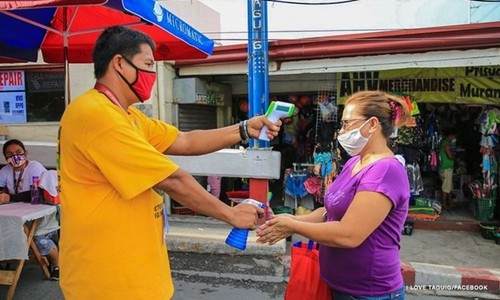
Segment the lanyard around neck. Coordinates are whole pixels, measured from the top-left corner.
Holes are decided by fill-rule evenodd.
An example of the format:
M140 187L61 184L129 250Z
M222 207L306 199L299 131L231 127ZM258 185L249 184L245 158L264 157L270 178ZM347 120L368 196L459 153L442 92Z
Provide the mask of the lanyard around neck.
M96 90L103 94L113 103L119 107L124 111L126 112L126 111L122 106L115 95L109 88L104 85L100 83L96 82L95 86L94 87Z
M13 169L14 187L14 192L16 195L19 191L19 188L21 180L22 180L22 176L26 167L27 167L28 162L26 162L26 163L23 167L19 172L17 179L16 179L14 167Z

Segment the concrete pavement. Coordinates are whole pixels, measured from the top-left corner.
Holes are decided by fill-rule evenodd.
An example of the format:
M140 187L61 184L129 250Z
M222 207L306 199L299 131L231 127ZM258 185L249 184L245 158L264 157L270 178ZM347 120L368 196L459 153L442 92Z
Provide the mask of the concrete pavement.
M479 232L435 231L415 229L412 236L403 236L401 252L402 272L407 287L408 299L500 299L500 245L496 245L493 240L483 239ZM231 229L229 225L210 218L192 216L170 215L170 230L166 240L170 253L173 276L210 276L224 280L225 276L245 282L266 282L276 286L281 286L288 280L290 256L289 251L292 242L304 238L295 234L290 242L282 241L273 246L255 244L255 232L250 232L246 250L242 251L226 245L224 241ZM16 300L31 299L35 300L42 299L58 300L63 299L57 282L43 280L38 265L28 265L23 272L15 297ZM184 265L188 257L200 262L204 253L224 255L209 255L218 263L207 263L191 266ZM5 296L8 287L0 285L0 299Z
M408 294L455 297L468 295L472 298L489 299L500 299L500 245L496 245L494 241L482 238L480 232L456 231L438 231L414 229L412 236L404 235L402 240L401 251L402 271ZM213 219L202 217L189 217L172 215L171 220L170 232L166 239L170 251L228 254L235 255L267 255L279 259L285 268L285 279L288 272L290 242L282 241L273 246L260 245L255 242L255 232L250 233L246 251L237 250L223 243L232 227ZM303 239L303 237L294 235L291 242Z
M403 236L401 251L402 271L408 292L416 292L450 296L468 294L487 299L500 299L500 246L493 241L482 238L480 232L454 231L436 231L415 229L412 236Z

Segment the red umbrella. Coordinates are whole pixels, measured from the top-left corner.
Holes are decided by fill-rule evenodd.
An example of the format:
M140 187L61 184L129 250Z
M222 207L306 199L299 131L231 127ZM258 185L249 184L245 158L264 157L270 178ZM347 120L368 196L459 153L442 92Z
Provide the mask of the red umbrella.
M170 60L204 58L212 53L214 42L176 16L154 0L39 0L35 1L0 1L0 62L27 61L37 62L40 49L46 63L64 63L67 71L67 63L91 63L93 47L100 33L107 27L115 25L121 25L133 28L144 32L151 36L157 45L154 55L156 60ZM66 99L69 103L69 77L66 71Z
M92 62L92 50L97 38L104 28L114 25L124 25L144 32L151 36L157 45L154 57L158 60L169 60L203 58L212 54L214 42L170 12L164 7L154 0L108 0L39 0L37 1L0 1L0 57L22 61L37 61L37 52L41 49L44 61L50 63L87 63Z

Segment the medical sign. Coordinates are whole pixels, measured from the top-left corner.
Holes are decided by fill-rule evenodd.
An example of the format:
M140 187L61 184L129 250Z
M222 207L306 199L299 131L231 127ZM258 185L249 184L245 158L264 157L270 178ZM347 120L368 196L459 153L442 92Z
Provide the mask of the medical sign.
M25 80L24 71L16 70L0 70L0 92L5 91L24 91L25 89Z
M0 123L27 123L26 106L26 93L23 91L18 91L14 92L0 92Z

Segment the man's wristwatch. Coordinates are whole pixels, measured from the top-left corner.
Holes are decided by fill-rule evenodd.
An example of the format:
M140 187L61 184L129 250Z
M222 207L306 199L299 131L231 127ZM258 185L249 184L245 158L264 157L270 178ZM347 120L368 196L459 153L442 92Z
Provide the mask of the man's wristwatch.
M239 133L243 144L248 144L249 140L249 138L247 120L246 120L239 122Z

